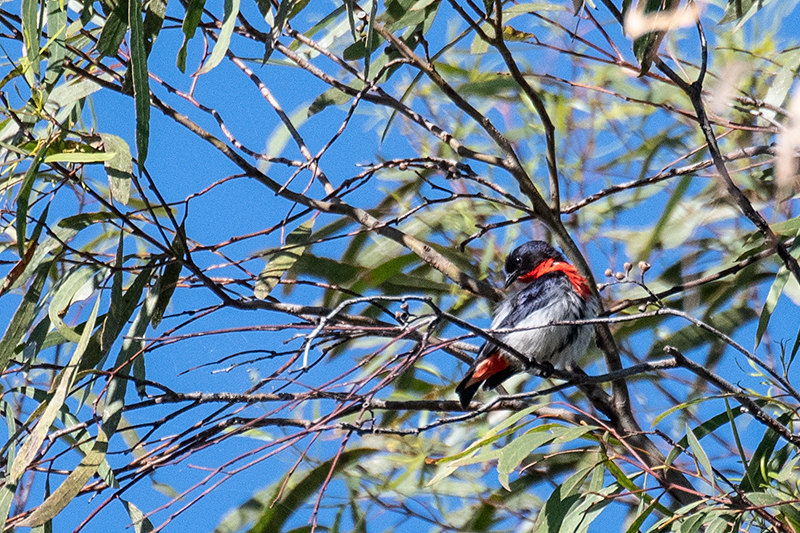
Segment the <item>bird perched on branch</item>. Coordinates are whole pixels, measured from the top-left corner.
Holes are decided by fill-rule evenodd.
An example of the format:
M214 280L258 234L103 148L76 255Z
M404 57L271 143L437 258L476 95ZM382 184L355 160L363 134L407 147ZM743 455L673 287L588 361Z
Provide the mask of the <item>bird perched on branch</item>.
M562 254L543 241L530 241L515 249L507 258L505 264L505 288L514 287L496 309L491 325L492 330L516 330L497 334L496 339L524 356L528 361L523 361L488 341L482 347L473 365L456 389L462 407L466 408L482 383L484 389L493 389L511 376L532 366L531 359L543 367L566 369L572 367L585 352L593 335L594 327L590 325L549 325L554 323L576 321L597 317L599 305L587 281L574 266L568 263Z

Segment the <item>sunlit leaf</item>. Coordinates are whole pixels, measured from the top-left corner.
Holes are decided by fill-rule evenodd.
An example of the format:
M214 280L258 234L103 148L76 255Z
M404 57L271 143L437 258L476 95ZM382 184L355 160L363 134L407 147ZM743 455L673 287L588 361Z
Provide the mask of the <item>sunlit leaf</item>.
M134 533L149 533L154 530L154 527L150 521L139 508L129 501L121 500L124 504L134 528Z
M8 474L9 481L12 485L16 484L22 475L32 463L49 431L52 424L65 401L74 381L79 362L89 342L101 299L97 298L86 327L80 338L73 354L67 366L60 372L51 389L51 394L36 424L28 437L20 448L15 461Z
M121 138L115 135L101 133L100 136L103 141L105 149L105 155L110 157L105 162L105 166L108 176L110 189L112 193L113 198L124 205L128 203L130 197L131 183L133 168L131 153L128 144Z
M73 500L84 486L98 470L99 466L103 464L108 446L108 438L101 429L98 433L91 451L85 455L79 464L53 493L46 498L42 504L19 524L24 527L35 527L51 520Z
M221 63L229 47L231 38L238 14L239 14L240 0L225 0L224 5L224 15L222 25L215 44L211 54L201 68L194 74L197 76L205 74L209 72Z
M692 451L700 465L703 469L707 478L711 481L712 489L716 485L714 473L709 458L692 429L687 424L686 429L686 433L687 441Z

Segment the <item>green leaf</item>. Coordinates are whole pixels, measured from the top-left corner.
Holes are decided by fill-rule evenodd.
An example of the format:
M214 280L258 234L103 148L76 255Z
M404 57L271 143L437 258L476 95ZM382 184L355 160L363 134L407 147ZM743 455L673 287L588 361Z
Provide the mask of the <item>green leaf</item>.
M374 0L371 4L370 14L368 20L366 42L366 49L364 59L364 78L369 80L369 76L371 61L371 57L376 48L378 41L374 25L377 17L377 10L378 2Z
M787 282L790 273L783 265L779 270L771 287L761 312L755 338L755 345L753 350L757 349L768 326L772 314Z
M163 25L168 0L150 0L147 5L143 26L146 54L149 55Z
M12 483L7 479L5 484L0 489L0 527L4 532L11 505L13 503L16 489L16 483Z
M185 72L185 65L189 41L194 37L197 28L201 20L205 4L205 0L189 0L186 10L186 14L182 24L182 28L184 36L182 45L178 53L177 60L177 65L181 72Z
M731 530L730 522L732 522L732 518L728 515L723 515L714 518L710 521L705 530L705 533L726 533Z
M183 258L186 249L185 242L185 227L182 225L179 229L172 243L171 247L174 253L174 260L170 261L164 269L164 273L158 280L154 290L158 296L155 305L151 319L152 328L156 328L161 321L165 311L176 289L183 266Z
M233 32L240 7L240 0L225 0L224 5L224 15L222 25L215 45L210 56L204 65L197 71L195 75L199 75L206 74L219 65L228 50L230 44L230 40Z
M105 163L105 167L109 181L109 185L113 198L124 205L127 205L130 198L131 182L133 169L132 158L129 146L126 141L116 135L101 133L100 136L104 145L106 155L111 157Z
M754 351L760 344L762 338L768 326L770 319L775 308L789 278L789 272L784 265L780 267L766 299L760 316L756 334ZM790 250L790 254L796 259L800 250L800 228L795 235L795 239Z
M109 309L102 326L95 334L82 362L81 371L97 367L106 357L113 344L136 309L144 289L150 280L152 273L152 268L147 264L131 284L123 295L121 288L122 279L115 275ZM121 266L122 238L118 249L118 260L117 265Z
M39 526L51 520L75 498L84 486L94 475L105 459L105 455L108 447L108 438L101 428L90 452L84 456L79 465L70 473L65 481L37 508L27 517L18 524L23 527L34 527Z
M274 46L281 34L288 20L294 4L296 0L282 0L279 4L267 39L265 43L265 50L262 62L264 65L268 61L272 53Z
M333 459L326 461L310 471L289 491L285 491L279 501L274 500L282 491L283 483L279 482L273 492L271 500L276 504L267 506L252 528L253 531L272 532L280 532L288 519L296 514L299 509L308 498L317 493L322 484L332 475L353 463L372 454L377 450L361 448L342 452L334 463ZM253 501L243 504L244 508Z
M509 476L530 453L537 448L552 441L557 435L548 431L541 431L541 428L533 428L513 441L503 448L503 452L499 459L497 468L498 472L498 479L503 487L510 491L509 480Z
M641 66L639 77L646 75L649 70L654 58L657 54L661 43L666 33L662 31L648 32L634 40L633 49L635 55ZM645 16L649 15L652 16L657 13L669 11L678 4L678 0L646 0L643 12Z
M73 269L63 277L57 287L48 307L48 315L52 323L56 328L58 332L71 342L79 342L80 336L63 322L60 315L67 310L72 302L74 297L97 275L98 271L95 266Z
M735 408L729 411L727 410L720 413L707 420L692 430L693 435L698 439L702 439L706 435L711 433L746 412L741 408ZM670 452L665 462L669 466L681 452L689 446L688 436L684 436ZM687 406L691 402L686 402ZM652 423L655 427L656 422Z
M711 463L705 451L700 444L700 443L693 430L686 424L686 433L687 441L699 463L705 472L706 476L710 481L713 489L716 485L714 473Z
M48 32L48 43L47 47L49 51L48 65L45 75L45 85L48 92L53 88L61 77L64 70L64 59L66 55L66 49L65 45L67 26L67 8L64 2L57 0L48 0L47 4L48 14L48 20L47 24Z
M39 4L38 0L22 0L22 22L23 38L26 50L26 59L29 62L34 74L38 77L40 70L40 51L41 29L39 26Z
M45 140L41 140L37 143L37 147L33 158L20 186L20 188L17 198L16 226L17 230L17 245L20 258L24 256L26 249L27 227L27 220L30 197L36 177L50 142Z
M111 57L116 55L128 29L128 17L126 13L124 17L119 15L116 9L107 15L106 21L97 44L97 51L102 56Z
M738 20L740 21L731 33L736 32L742 25L754 15L771 0L728 0L728 4L725 12L718 24L723 24Z
M761 488L762 484L768 483L768 478L764 475L767 471L767 465L772 457L775 446L778 442L779 436L773 429L767 428L761 441L752 456L745 475L740 485L740 489L745 492L750 492L755 491ZM778 421L785 425L792 417L792 412L787 412L778 417Z
M509 433L517 430L527 424L527 422L508 431L506 430L523 418L540 409L540 406L534 405L515 413L504 420L504 421L488 430L481 438L461 452L454 455L442 458L436 461L439 464L450 462L465 457L478 449L494 442L499 438ZM547 429L558 427L556 424L548 424L540 427Z
M10 291L22 286L34 273L40 264L47 259L49 255L52 251L61 247L62 243L69 242L72 237L78 232L72 228L51 227L51 232L55 235L49 236L36 246L32 257L27 263L22 274L8 286L3 286L5 291ZM40 224L44 219L40 216Z
M286 146L292 138L292 133L283 122L278 122L267 140L265 154L269 157L278 157L283 153ZM289 120L297 130L305 122L308 117L308 112L307 105L302 104L290 115ZM268 159L260 162L259 168L262 172L267 173L272 164Z
M763 492L750 492L745 495L747 499L751 501L754 505L778 510L782 513L796 522L800 521L800 511L796 508L797 502L793 499L788 502L782 499L775 494Z
M308 108L307 112L307 116L310 117L331 106L343 105L350 101L351 96L336 88L330 88L315 98L315 99Z
M90 164L95 163L106 162L113 158L113 154L109 154L101 152L63 152L49 155L44 158L45 163L59 162L70 163Z
M145 345L144 336L153 314L158 295L152 292L147 296L136 317L130 326L128 332L123 341L122 346L114 364L116 370L114 378L109 382L106 401L102 412L103 422L103 430L109 435L115 433L121 418L122 412L125 402L125 396L129 380L125 378L130 375L130 371L137 361L142 365L145 355L143 351ZM140 369L141 374L145 373Z
M118 216L116 214L109 212L93 212L89 213L83 213L67 217L58 222L59 227L79 230L84 229L96 223L109 222L113 220L118 220Z
M544 506L540 511L536 519L532 532L535 533L548 533L560 531L561 526L567 514L580 497L576 494L564 494L563 486L558 486L551 494Z
M131 66L135 104L137 157L139 168L143 167L147 157L149 138L150 98L149 81L144 31L141 14L142 6L141 0L127 0L129 4L129 22L131 30L130 44L131 52Z
M783 61L783 65L769 85L764 101L767 105L762 111L762 115L767 122L772 123L775 118L776 112L770 106L783 107L800 69L800 49L788 54Z
M648 257L654 247L660 243L662 233L668 225L667 223L672 216L676 208L680 206L683 197L692 182L692 176L684 176L679 182L663 209L658 220L653 226L653 231L645 247L642 252L642 257Z
M315 217L302 224L287 236L285 246L276 252L268 255L267 264L258 276L255 288L255 297L261 299L266 298L278 283L284 274L295 264L297 260L304 252L310 239Z
M15 485L36 457L49 431L50 427L55 420L71 389L78 367L81 358L89 342L100 305L100 297L97 297L92 311L74 353L66 367L59 373L53 383L50 396L39 419L28 437L20 448L15 461L9 472L8 477L9 482Z
M659 501L656 499L652 499L645 507L636 517L631 523L627 529L625 533L638 533L644 522L650 515L655 508L656 504Z
M39 299L52 264L47 262L40 267L37 277L25 293L23 299L8 326L0 342L0 372L5 370L14 354L15 349L31 326L38 313Z
M586 533L593 522L597 517L613 500L612 495L618 493L622 488L617 484L613 484L607 487L594 488L590 487L588 491L580 494L580 498L570 509L566 514L560 528L560 533Z
M121 500L127 511L134 529L134 533L149 533L153 531L154 527L150 521L138 507L126 500Z

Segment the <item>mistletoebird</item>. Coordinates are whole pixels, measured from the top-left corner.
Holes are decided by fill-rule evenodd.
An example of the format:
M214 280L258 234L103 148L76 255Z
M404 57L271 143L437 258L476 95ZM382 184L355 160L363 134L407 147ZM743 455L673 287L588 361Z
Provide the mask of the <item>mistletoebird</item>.
M568 263L562 254L543 241L530 241L515 249L507 258L505 264L505 288L511 287L509 294L497 307L491 325L491 330L513 330L494 335L499 341L539 364L562 369L570 369L585 352L593 336L593 325L558 325L553 323L578 321L597 317L599 305L587 281L574 266ZM456 390L462 407L466 408L480 386L486 389L493 389L513 375L527 369L519 359L507 353L491 342L485 342L474 363Z

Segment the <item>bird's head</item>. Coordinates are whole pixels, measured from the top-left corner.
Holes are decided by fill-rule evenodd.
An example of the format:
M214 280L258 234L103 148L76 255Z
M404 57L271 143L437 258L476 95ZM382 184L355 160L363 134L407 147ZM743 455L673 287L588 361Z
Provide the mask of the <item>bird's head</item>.
M535 270L544 262L548 260L566 263L566 260L562 254L544 241L533 240L526 243L515 249L507 258L505 264L505 268L506 276L504 288L508 288L513 282L520 278L523 278Z

